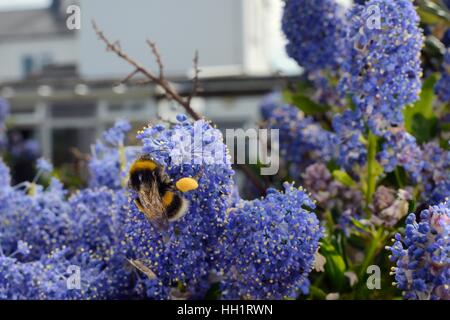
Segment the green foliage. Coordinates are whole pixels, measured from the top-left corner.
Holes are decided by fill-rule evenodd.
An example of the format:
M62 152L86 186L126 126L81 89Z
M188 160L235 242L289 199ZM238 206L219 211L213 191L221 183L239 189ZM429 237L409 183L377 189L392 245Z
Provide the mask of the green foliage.
M417 11L420 17L422 22L427 24L434 25L440 23L442 23L449 27L450 27L450 12L446 9L445 5L440 5L438 2L429 0L418 0L417 2L418 6Z
M343 184L348 187L353 187L357 184L356 183L349 174L342 170L334 170L332 173L332 174L335 179Z
M315 102L305 94L298 92L284 91L284 98L286 102L295 106L302 111L307 115L315 115L324 113L330 109L330 107L319 104Z
M346 270L346 266L345 261L338 249L327 239L324 239L321 244L320 253L326 258L325 271L327 277L331 282L335 288L343 288L346 278L344 274Z
M434 86L437 80L437 75L433 74L424 82L420 98L412 107L408 107L404 109L405 128L408 132L415 136L419 143L423 143L428 141L437 136L438 128L437 130L438 120L433 109L433 103L435 99Z

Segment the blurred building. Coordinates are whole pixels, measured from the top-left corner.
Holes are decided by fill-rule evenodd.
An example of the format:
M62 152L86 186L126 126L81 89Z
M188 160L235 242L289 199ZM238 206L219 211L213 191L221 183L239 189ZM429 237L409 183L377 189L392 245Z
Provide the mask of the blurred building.
M156 42L164 60L166 75L182 93L189 94L191 90L192 60L196 49L200 54L200 95L193 100L194 107L223 128L255 126L259 118L258 105L263 95L284 83L287 79L275 76L280 68L291 69L290 62L281 54L283 43L278 27L281 9L281 0L230 0L222 1L200 0L181 1L177 0L136 0L130 1L92 0L54 0L48 9L0 12L0 95L9 99L12 105L14 127L39 140L44 155L58 164L70 161L70 146L86 153L97 136L118 118L129 119L137 129L158 116L168 119L178 112L176 106L168 100L152 85L138 85L136 81L123 85L117 85L132 69L124 62L105 50L105 46L97 38L91 26L91 20L95 19L97 23L111 40L120 40L121 45L130 55L157 72L155 61L145 41L149 39ZM81 7L81 30L69 30L66 25L67 7L75 3Z

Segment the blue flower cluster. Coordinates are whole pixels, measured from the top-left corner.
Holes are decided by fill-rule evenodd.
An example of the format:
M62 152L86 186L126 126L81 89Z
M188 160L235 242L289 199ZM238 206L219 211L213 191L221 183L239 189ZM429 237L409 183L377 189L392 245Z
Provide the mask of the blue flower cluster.
M191 298L199 298L204 296L210 286L210 275L215 271L220 255L216 248L224 228L225 213L230 203L234 183L232 177L234 173L231 167L231 162L219 130L213 128L203 120L192 123L182 116L178 116L179 123L170 128L158 125L144 129L137 137L143 142L143 152L149 155L165 168L168 175L174 181L184 177L198 177L199 188L183 195L189 202L189 211L181 220L171 224L168 232L159 232L132 203L125 222L126 251L130 253L130 258L141 261L156 274L156 279L146 279L144 282L148 298L165 299L179 295Z
M285 3L282 20L282 29L288 41L286 47L287 54L297 62L305 71L307 77L314 85L317 90L314 96L316 101L333 105L342 105L343 103L334 83L340 72L340 66L342 63L347 49L344 40L345 29L344 16L344 8L339 5L333 0L318 0L314 1L302 0L287 0Z
M365 131L364 122L360 112L357 110L347 110L340 114L335 115L333 119L332 125L337 137L337 144L339 147L339 153L337 158L339 165L349 171L351 171L355 165L361 165L365 163L367 158L367 149L362 139Z
M90 187L69 195L58 179L52 178L48 189L31 182L11 187L8 167L0 161L0 272L0 299L93 299L144 298L158 299L181 298L203 298L214 283L233 283L233 290L247 294L250 283L236 283L229 272L236 264L236 259L227 248L228 236L234 233L253 237L242 225L239 230L233 221L227 219L229 213L240 209L234 207L240 200L234 184L230 158L220 132L204 120L192 122L182 115L177 117L178 122L168 127L161 125L146 128L137 135L144 145L139 153L149 155L163 167L173 182L188 176L198 180L198 189L182 194L189 202L189 211L181 220L171 223L168 231L158 231L135 206L132 193L123 183L123 176L130 161L124 145L125 133L131 128L124 122L119 122L103 135L103 140L96 144L102 148L101 158L96 155L90 163L91 175ZM280 268L274 259L273 268L267 267L262 276L278 280L277 284L265 288L265 297L293 296L297 289L307 292L309 274L321 235L317 219L309 210L300 208L304 205L312 209L314 205L304 192L290 186L285 193L270 192L266 199L254 201L256 206L267 211L268 224L264 231L275 241L264 248L268 258L273 253L286 264ZM52 164L41 158L37 165L40 172L52 172ZM274 223L283 220L282 224L275 229ZM233 245L234 250L242 250L237 245ZM284 210L277 211L282 202ZM256 230L254 237L261 237ZM278 220L277 214L285 216ZM248 268L245 273L250 277Z
M423 157L424 165L421 177L421 181L424 185L424 197L432 204L436 204L445 201L450 195L450 151L443 150L440 146L433 142L423 145Z
M396 262L396 267L392 268L395 275L396 285L403 291L404 299L435 299L450 300L450 243L449 239L450 225L450 207L449 203L443 203L435 206L431 206L420 213L420 218L417 222L415 214L410 214L406 221L406 228L404 238L399 234L396 235L392 246L387 248L392 252L391 260Z
M356 5L349 11L348 18L351 22L346 35L349 52L343 65L346 75L341 81L340 86L343 94L351 94L355 104L367 119L380 117L370 123L374 132L382 130L385 125L402 123L402 108L417 100L421 87L421 78L422 74L420 58L420 54L423 44L423 36L422 31L419 27L419 18L411 0L372 0L366 2L364 6Z
M133 274L121 249L120 242L123 238L122 223L128 203L128 192L124 189L115 189L104 186L82 189L69 196L59 180L52 178L49 187L45 188L32 182L12 186L8 167L0 161L0 233L0 298L7 299L111 299L141 297L140 292L136 290L132 280ZM52 165L43 158L37 161L38 174L52 171ZM116 153L109 153L110 159L103 159L107 162L119 161ZM104 167L101 176L111 175L110 167ZM68 285L74 276L79 276L73 288ZM123 137L119 135L116 141L118 146ZM98 168L95 174L102 169ZM78 274L73 273L78 270Z
M385 172L392 172L398 167L402 167L411 179L414 184L418 184L422 188L421 199L431 204L437 204L445 200L450 194L450 151L446 151L434 142L430 142L422 146L419 145L414 137L401 128L392 128L383 134L384 140L381 149L377 156L378 161L384 168Z
M331 0L318 0L314 1L304 0L286 0L282 21L282 29L288 40L286 48L288 55L292 58L309 73L314 71L326 69L336 70L344 57L343 51L345 49L341 40L344 31L343 11L335 1Z
M132 148L125 148L125 141L126 135L131 129L131 125L127 122L119 119L114 126L103 133L102 140L97 141L93 149L91 158L89 162L90 179L89 182L90 187L95 188L105 186L115 190L122 188L126 179L127 169L137 154L136 150Z
M436 93L441 101L444 102L450 102L450 48L445 51L444 60L442 68L442 76L440 80L436 83L435 89Z
M425 165L424 156L420 147L413 136L402 129L392 129L384 134L385 141L382 145L382 149L378 155L379 162L384 168L386 172L391 172L395 170L397 166L403 167L410 175L414 181L420 181L422 171Z
M272 130L274 129L279 130L279 139L280 143L279 148L280 154L280 158L291 165L289 173L293 178L297 178L300 173L299 167L300 165L304 168L313 161L320 159L325 162L331 160L337 153L336 137L333 133L322 128L312 117L308 117L300 110L294 106L286 104L278 104L276 100L270 101L266 99L261 107L261 111L264 122L264 127Z
M302 188L296 188L291 184L285 183L283 193L270 188L265 199L250 201L243 201L227 213L226 222L224 258L225 268L224 273L227 279L224 283L224 296L228 299L274 299L293 298L297 297L300 291L304 294L308 294L309 286L308 275L312 270L314 263L314 256L318 248L318 242L322 235L322 229L316 216L311 210L315 208L315 204Z
M211 285L220 281L226 288L223 298L252 294L256 296L256 292L247 290L255 287L257 277L277 279L277 284L265 288L261 293L260 298L281 297L286 294L293 295L295 291L301 287L306 291L308 286L307 278L321 234L317 219L313 213L301 208L301 205L315 206L303 191L287 187L286 194L277 194L272 190L264 200L255 200L254 207L259 209L259 218L268 221L250 229L248 225L239 223L234 219L230 219L232 212L242 212L242 219L246 214L237 202L229 156L219 131L203 120L192 123L183 116L179 116L178 123L169 128L162 125L158 125L144 129L137 137L143 142L143 151L164 166L170 178L175 181L183 177L198 177L199 189L183 194L189 201L189 212L179 221L172 223L168 231L164 232L156 230L132 204L125 223L126 249L131 258L141 261L156 277L142 280L141 284L148 297L154 299L181 298L195 298L204 297ZM265 269L250 268L245 271L246 282L241 280L237 283L231 270L246 265L236 265L237 260L243 259L238 250L245 251L255 257L264 249L267 255ZM263 243L258 247L249 247L248 240L260 238L263 232L272 239L272 243ZM233 244L231 250L230 239L234 233L249 237ZM281 202L285 205L284 218L277 219L276 216ZM287 234L297 235L292 239L286 239L289 243L284 243ZM290 223L291 231L283 229ZM282 268L278 261L285 259ZM285 222L280 226L275 225L282 220ZM270 256L272 264L266 263ZM283 250L275 251L283 245ZM277 240L279 245L274 247ZM290 282L293 277L296 281Z
M53 179L47 190L32 183L23 188L12 187L7 184L0 186L0 298L9 299L112 299L130 295L132 291L126 291L130 285L130 272L125 269L125 261L117 247L119 243L119 227L116 222L119 212L122 208L117 194L108 189L85 189L67 199L67 193L58 180ZM79 286L75 288L68 287L68 282L73 275L71 270L79 269ZM6 167L1 162L0 171L4 182L10 181ZM121 202L126 201L127 197L121 196Z
M8 117L10 106L9 108L9 103L4 99L0 97L0 150L5 147L6 141L6 129L5 122L7 117Z

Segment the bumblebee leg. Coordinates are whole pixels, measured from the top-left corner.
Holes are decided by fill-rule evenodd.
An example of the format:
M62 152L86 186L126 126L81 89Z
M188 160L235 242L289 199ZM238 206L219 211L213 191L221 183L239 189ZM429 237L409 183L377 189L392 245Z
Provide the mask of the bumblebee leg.
M145 213L145 210L140 201L139 198L135 198L134 201L135 204L139 211Z

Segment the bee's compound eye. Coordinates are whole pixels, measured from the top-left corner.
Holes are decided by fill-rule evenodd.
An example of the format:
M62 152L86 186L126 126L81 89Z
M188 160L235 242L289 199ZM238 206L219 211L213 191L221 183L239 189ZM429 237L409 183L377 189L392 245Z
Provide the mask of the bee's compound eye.
M198 183L195 179L191 178L180 178L176 183L176 188L182 192L186 192L194 190L198 188Z

